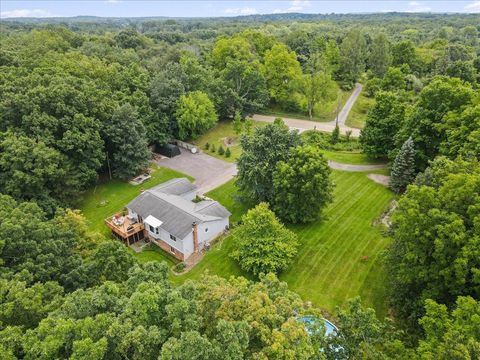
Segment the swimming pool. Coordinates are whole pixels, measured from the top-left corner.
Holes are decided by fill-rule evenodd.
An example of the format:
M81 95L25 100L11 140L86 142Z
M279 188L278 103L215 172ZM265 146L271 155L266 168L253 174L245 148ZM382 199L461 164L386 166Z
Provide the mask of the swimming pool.
M316 317L310 315L306 315L299 318L297 319L300 321L305 324L305 330L311 335L314 331L313 327L316 325L319 320L323 321L325 329L325 335L327 336L331 335L334 336L337 334L338 330L336 326L332 323L326 319L322 318L320 319Z

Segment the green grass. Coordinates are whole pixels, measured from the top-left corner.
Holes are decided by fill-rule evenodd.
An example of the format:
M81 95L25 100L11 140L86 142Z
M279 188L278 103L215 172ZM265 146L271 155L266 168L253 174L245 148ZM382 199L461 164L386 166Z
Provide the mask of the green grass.
M314 117L310 120L319 122L326 122L333 121L336 116L338 104L338 95L336 98L330 101L319 104L315 107L314 112ZM269 108L262 111L261 110L261 114L281 117L290 118L309 120L308 113L295 112L291 112L283 110L280 107L272 106ZM340 109L343 107L345 103L351 95L352 91L338 91L342 94L340 101Z
M384 161L369 158L366 154L359 152L350 152L344 151L346 152L337 151L321 150L325 157L329 160L335 161L340 163L351 164L355 164L355 165L359 164L363 165L374 164L382 164Z
M312 301L316 305L330 312L334 311L336 306L342 306L350 298L360 295L367 306L375 307L379 316L385 316L386 310L384 288L384 274L381 264L381 254L387 244L387 239L382 236L379 228L373 225L374 221L388 205L393 196L391 192L384 187L368 179L364 173L333 171L333 179L336 184L334 201L324 212L322 219L307 225L288 226L298 234L301 244L298 255L289 269L279 277L289 284L290 289L300 294L304 300ZM202 274L207 273L228 277L232 275L250 277L229 256L232 245L232 237L227 237L214 246L205 256L203 260L185 275L177 277L176 281L200 278ZM247 210L247 206L235 202L235 194L234 179L212 192L208 195L218 200L231 211L236 220ZM363 256L368 256L368 261L362 261Z
M134 255L140 263L145 263L151 261L155 261L166 262L169 267L173 266L180 261L168 254L164 251L155 245L149 245L143 249L140 253L136 253L132 250L131 250Z
M346 125L355 128L363 128L365 123L368 111L374 106L375 100L371 98L365 97L363 91L357 99L350 112L346 121Z
M229 120L222 120L212 129L197 139L191 142L196 145L203 151L209 155L210 155L228 162L235 162L240 155L242 150L239 144L239 136L235 134L233 127L233 121ZM231 146L229 146L232 155L228 158L223 155L219 155L218 152L219 147L222 146L226 150L227 147L224 142L225 138L229 138L233 141ZM208 142L210 145L215 144L216 151L212 153L211 149L206 150L204 145ZM266 123L253 121L253 128L266 125Z
M110 180L101 182L92 188L84 194L83 198L78 207L86 218L90 228L95 231L106 235L110 232L104 223L105 219L116 212L120 211L132 200L139 195L141 189L147 189L174 178L181 177L186 177L192 180L192 178L186 175L167 168L156 167L151 174L152 178L140 185L134 186L125 181L115 180Z

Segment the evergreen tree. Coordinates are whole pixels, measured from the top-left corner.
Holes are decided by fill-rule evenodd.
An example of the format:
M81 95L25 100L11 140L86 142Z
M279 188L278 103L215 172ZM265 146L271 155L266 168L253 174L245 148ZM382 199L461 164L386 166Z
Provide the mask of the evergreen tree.
M222 155L226 152L225 151L222 145L221 144L218 150L218 154L220 155Z
M402 146L400 151L396 157L394 161L391 173L390 187L395 193L400 193L406 190L407 185L411 183L414 179L415 175L415 155L414 144L411 137L406 140Z
M225 157L227 157L227 158L231 156L231 153L230 148L227 148L225 152Z
M233 121L233 127L235 134L240 135L242 132L243 127L241 119L241 115L239 111L236 111L235 114Z

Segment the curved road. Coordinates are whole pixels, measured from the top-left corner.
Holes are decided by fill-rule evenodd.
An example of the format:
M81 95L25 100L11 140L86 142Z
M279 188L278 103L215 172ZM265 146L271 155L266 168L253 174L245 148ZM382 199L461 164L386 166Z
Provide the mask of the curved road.
M298 130L301 132L308 130L316 130L326 132L331 132L335 129L336 121L335 119L329 122L316 122L314 121L282 117L283 120L288 127L292 129ZM349 113L361 92L363 87L361 84L357 83L352 93L340 112L338 116L338 123L341 133L344 134L348 131L352 131L352 136L357 138L360 134L360 129L352 128L345 125ZM256 121L268 122L272 122L279 116L271 116L255 114L252 118Z

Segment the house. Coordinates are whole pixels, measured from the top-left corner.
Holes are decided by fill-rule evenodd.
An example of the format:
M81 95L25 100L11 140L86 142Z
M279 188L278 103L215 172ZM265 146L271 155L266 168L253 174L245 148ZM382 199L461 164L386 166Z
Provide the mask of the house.
M141 239L146 238L164 250L170 253L180 260L184 260L194 253L200 251L214 239L228 229L230 212L216 201L208 200L195 201L197 187L185 178L177 178L164 183L143 192L127 205L128 214L107 219L107 225L111 228L114 235L123 240L129 245Z

